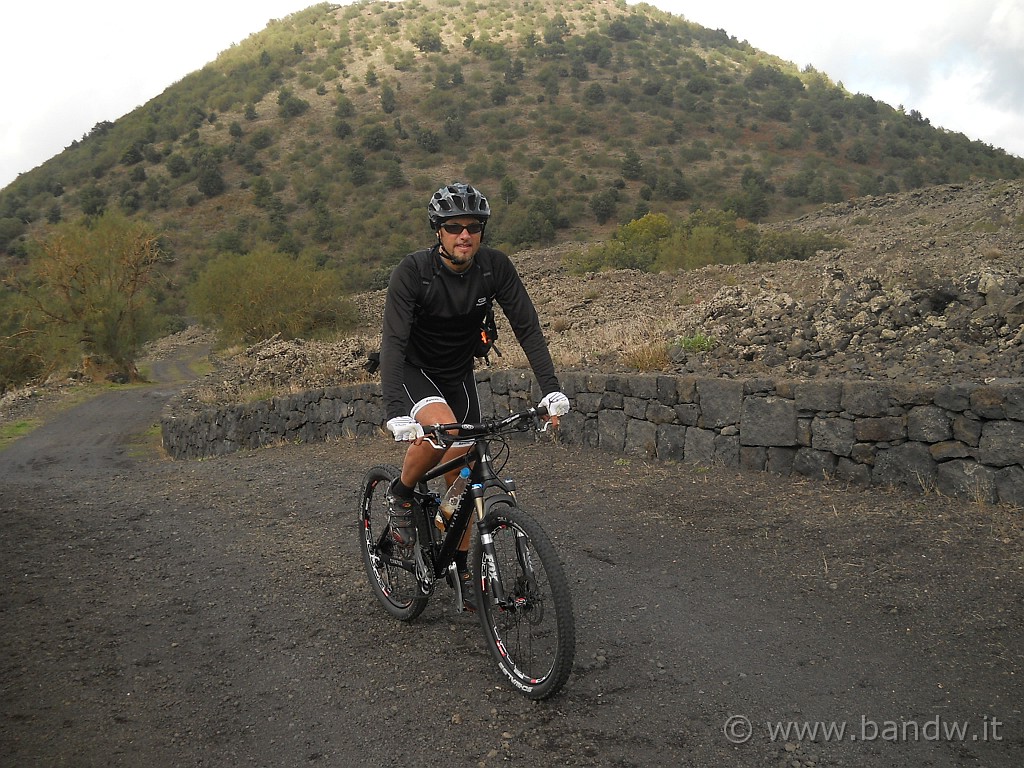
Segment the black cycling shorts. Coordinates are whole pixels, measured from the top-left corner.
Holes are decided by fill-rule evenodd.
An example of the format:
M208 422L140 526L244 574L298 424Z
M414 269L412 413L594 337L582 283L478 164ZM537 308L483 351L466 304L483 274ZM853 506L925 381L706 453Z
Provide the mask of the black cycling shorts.
M458 422L478 422L480 418L480 403L474 373L471 368L463 379L455 380L442 379L427 373L423 369L408 364L404 366L403 385L410 416L416 418L418 411L427 405L438 402L444 402L450 407Z

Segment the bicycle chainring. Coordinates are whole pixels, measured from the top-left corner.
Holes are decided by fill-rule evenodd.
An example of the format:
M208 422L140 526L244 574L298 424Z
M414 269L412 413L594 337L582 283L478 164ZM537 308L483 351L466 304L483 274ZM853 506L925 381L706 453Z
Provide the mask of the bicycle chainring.
M435 584L432 559L428 554L425 558L425 551L423 547L418 544L414 548L414 554L415 570L417 581L421 594L428 596L432 595Z

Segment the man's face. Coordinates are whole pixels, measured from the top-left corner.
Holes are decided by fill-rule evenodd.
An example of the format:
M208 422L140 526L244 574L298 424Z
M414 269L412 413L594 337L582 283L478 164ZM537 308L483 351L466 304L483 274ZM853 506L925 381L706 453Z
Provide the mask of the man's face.
M444 251L457 259L452 265L457 272L468 268L480 247L482 240L482 224L476 217L464 216L445 220L438 231L438 236ZM469 229L476 229L476 232L470 232Z

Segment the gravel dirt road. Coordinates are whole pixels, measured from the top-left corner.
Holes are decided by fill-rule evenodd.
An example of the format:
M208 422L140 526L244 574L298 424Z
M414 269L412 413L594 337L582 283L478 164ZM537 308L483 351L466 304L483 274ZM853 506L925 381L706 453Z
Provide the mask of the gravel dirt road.
M152 367L157 384L112 391L57 415L0 453L0 766L357 766L390 764L660 766L1019 766L1024 764L1024 559L1021 512L929 496L910 496L689 465L655 464L541 442L516 442L504 474L518 479L524 505L543 521L565 562L574 594L578 636L576 667L562 695L532 704L502 683L472 616L451 614L443 591L410 626L391 620L374 601L365 580L353 530L357 486L367 464L400 460L400 450L383 438L273 447L200 462L171 462L159 453L153 428L168 397L189 377L189 359L170 359Z

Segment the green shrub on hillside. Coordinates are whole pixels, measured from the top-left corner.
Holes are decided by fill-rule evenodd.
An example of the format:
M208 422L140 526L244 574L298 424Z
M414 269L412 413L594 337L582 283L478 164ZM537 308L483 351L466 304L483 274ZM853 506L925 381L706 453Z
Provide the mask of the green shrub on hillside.
M246 254L225 253L211 261L199 275L190 292L190 308L200 320L220 330L222 343L251 343L280 334L286 338L322 335L351 328L356 318L355 308L343 296L342 280L334 270L317 268L311 260L291 257L266 247Z
M760 237L752 260L760 262L775 262L783 260L806 260L812 257L820 250L832 250L845 247L847 243L840 237L819 232L807 233L792 230L764 232Z
M631 268L649 272L695 269L713 264L732 264L789 259L806 260L818 251L844 247L843 239L821 233L807 233L791 230L760 234L756 228L732 211L713 210L699 210L675 225L663 214L647 214L618 228L609 242L571 254L566 259L566 267L577 273L607 269Z
M712 226L704 224L677 231L659 248L660 255L656 263L656 271L685 270L696 269L713 264L733 264L744 263L747 259L737 234L725 228Z

